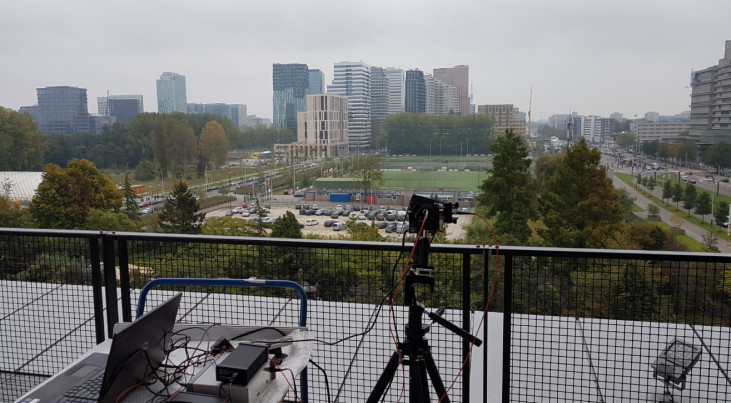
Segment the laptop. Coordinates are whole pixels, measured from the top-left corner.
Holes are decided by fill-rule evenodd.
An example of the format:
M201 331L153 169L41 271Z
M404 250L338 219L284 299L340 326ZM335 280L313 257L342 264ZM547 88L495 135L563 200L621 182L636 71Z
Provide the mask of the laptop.
M93 402L114 403L119 395L151 375L153 369L157 369L165 358L165 352L170 343L171 334L180 303L182 292L178 294L132 322L125 328L113 336L109 353L93 353L62 373L56 376L36 390L15 403Z

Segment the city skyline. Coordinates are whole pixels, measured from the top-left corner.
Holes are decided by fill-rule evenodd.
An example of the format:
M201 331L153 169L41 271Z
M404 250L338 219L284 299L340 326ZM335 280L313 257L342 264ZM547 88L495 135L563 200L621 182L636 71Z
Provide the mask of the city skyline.
M156 112L156 79L167 70L186 76L189 102L246 104L251 115L272 118L272 63L301 63L324 72L325 83L332 83L334 63L360 60L368 65L425 71L462 65L469 66L473 104L513 104L526 112L529 108L531 86L533 90L533 121L576 110L579 114L608 116L615 111L629 118L651 111L670 116L690 109L690 73L715 64L724 55L719 50L730 36L724 27L731 4L702 0L689 6L657 1L600 3L589 6L566 0L544 3L485 4L473 0L450 3L425 1L420 7L376 1L365 4L318 1L306 4L286 1L267 2L254 6L224 1L221 7L207 8L188 1L176 4L134 2L115 4L99 4L74 0L63 3L7 4L0 18L0 33L10 39L4 46L4 63L1 68L0 106L16 109L37 103L36 88L63 86L87 88L90 100L109 94L138 94L146 98L145 111ZM315 17L327 18L328 24L308 24ZM90 101L89 112L96 113L96 105ZM425 35L438 27L437 35Z

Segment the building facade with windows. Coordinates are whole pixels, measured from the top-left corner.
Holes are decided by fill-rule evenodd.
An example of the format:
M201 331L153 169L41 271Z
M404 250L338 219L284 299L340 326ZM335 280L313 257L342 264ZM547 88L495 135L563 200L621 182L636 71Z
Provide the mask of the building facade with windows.
M424 75L426 90L426 113L433 114L447 115L450 114L459 114L458 96L455 88L445 83L434 78L428 74Z
M678 138L682 132L690 129L690 122L659 122L637 121L630 123L630 131L636 134L638 141L642 142L659 141L663 141L665 142L672 141Z
M348 136L350 149L369 148L372 140L371 121L371 69L368 64L361 62L340 62L334 64L334 75L332 84L328 86L327 93L338 95L348 98Z
M731 142L731 40L726 40L724 56L718 63L719 64L691 73L691 88L690 135L697 138L700 142L709 144L721 141Z
M21 107L20 112L31 114L40 131L47 135L82 134L97 134L97 121L93 119L88 112L87 101L87 89L65 86L54 86L52 87L37 88L37 105Z
M399 113L403 113L405 109L405 73L403 69L391 67L388 67L383 69L388 81L388 116Z
M488 104L484 105L478 105L477 109L477 113L487 114L494 119L493 132L500 134L504 133L507 130L511 130L518 135L525 136L527 124L525 118L522 118L519 109L512 104Z
M107 97L97 97L98 114L102 116L114 117L115 122L122 124L126 124L136 115L144 112L143 99L143 95L111 95Z
M437 68L433 70L433 76L435 79L445 83L455 88L457 92L459 112L458 113L464 116L469 115L470 111L469 82L469 66L465 65L460 65L449 68Z
M235 126L240 129L246 127L247 111L247 106L242 104L208 103L210 104L194 103L189 103L186 111L190 114L210 114L223 117L229 119L233 124Z
M306 96L306 110L298 114L297 142L288 144L275 144L275 153L280 158L291 162L312 159L341 157L348 153L348 98L341 96L329 94L311 94Z
M158 113L170 113L174 112L187 113L187 95L186 80L185 76L172 72L164 72L156 82L157 91Z
M424 74L420 69L412 69L407 71L406 70L405 87L405 112L410 113L418 114L426 112L426 100L427 96L426 91L426 86Z
M309 69L308 74L309 82L307 94L323 94L325 91L325 79L324 74L321 70L317 69Z
M294 64L273 64L273 115L272 119L274 127L286 127L293 133L297 133L297 113L305 110L305 96L310 89L309 79L310 75L307 64Z

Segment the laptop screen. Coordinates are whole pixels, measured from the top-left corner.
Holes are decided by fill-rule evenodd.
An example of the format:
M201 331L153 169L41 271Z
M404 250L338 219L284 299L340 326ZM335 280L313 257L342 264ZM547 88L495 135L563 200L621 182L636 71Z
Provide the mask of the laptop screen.
M99 402L115 402L118 396L126 390L142 381L156 370L164 359L166 350L169 345L171 334L181 299L182 293L178 293L173 297L132 322L125 328L113 336L100 393Z

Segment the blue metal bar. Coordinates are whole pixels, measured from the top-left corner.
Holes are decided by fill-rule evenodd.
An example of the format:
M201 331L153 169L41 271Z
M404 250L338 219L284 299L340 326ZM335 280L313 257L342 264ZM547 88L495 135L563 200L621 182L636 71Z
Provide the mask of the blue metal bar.
M290 288L296 291L300 297L300 326L306 326L307 301L307 297L304 290L298 283L288 280L228 279L223 278L215 279L187 278L160 278L152 280L146 284L140 292L136 314L137 319L144 313L144 309L147 294L152 288L161 285L200 286L225 286L283 288Z

